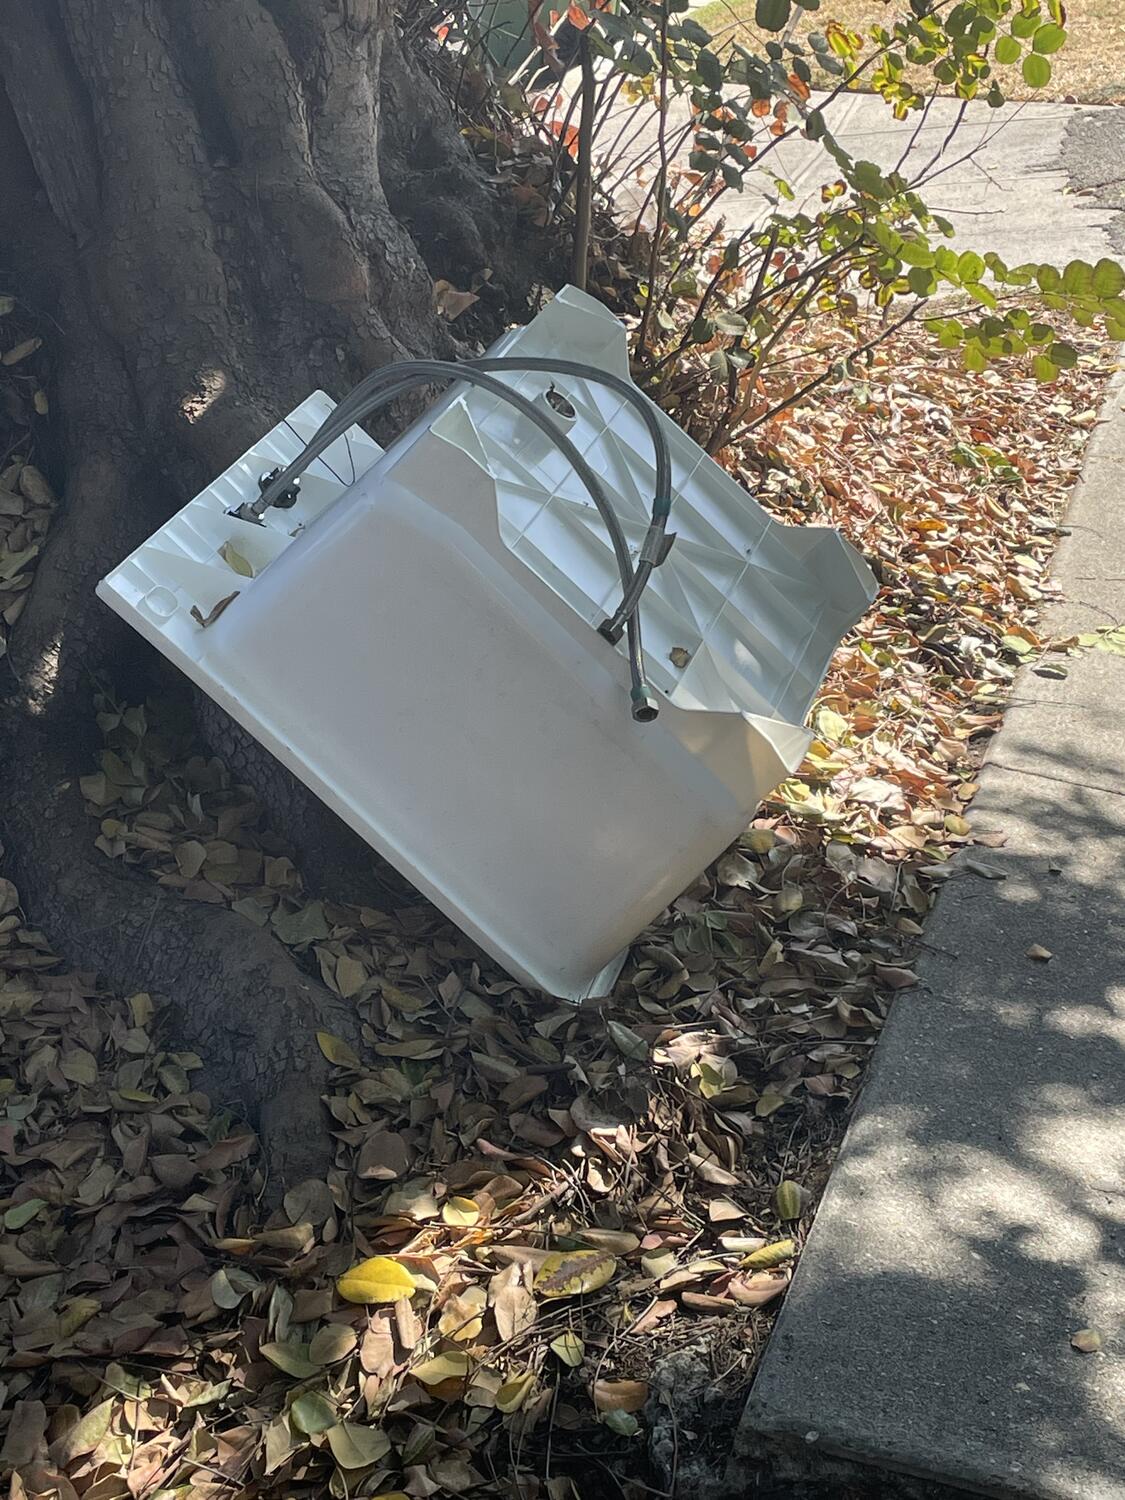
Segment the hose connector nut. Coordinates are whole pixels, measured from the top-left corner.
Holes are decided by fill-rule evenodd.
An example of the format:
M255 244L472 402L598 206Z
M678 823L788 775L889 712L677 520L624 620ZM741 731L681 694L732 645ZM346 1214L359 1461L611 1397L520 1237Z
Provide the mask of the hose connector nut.
M659 711L659 704L653 692L646 688L633 688L631 692L631 713L633 720L639 723L649 723L657 718Z
M299 499L301 486L299 477L293 481L272 503L274 507L283 510L291 509ZM264 492L268 487L282 472L278 466L270 471L262 473L258 478L259 491Z

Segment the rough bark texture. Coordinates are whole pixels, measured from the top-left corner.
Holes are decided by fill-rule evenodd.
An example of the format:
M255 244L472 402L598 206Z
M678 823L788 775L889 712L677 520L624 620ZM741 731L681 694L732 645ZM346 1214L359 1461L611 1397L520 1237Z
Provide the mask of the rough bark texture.
M54 349L63 505L13 644L0 744L0 819L7 855L28 907L64 957L124 990L159 990L173 1002L177 1035L205 1057L214 1101L241 1109L262 1129L275 1175L294 1179L315 1170L325 1136L318 1107L326 1076L314 1031L351 1032L349 1010L296 967L273 939L235 914L164 893L98 855L75 782L91 765L89 679L102 672L135 689L154 670L151 655L94 597L95 581L315 386L341 392L367 370L392 358L451 352L450 333L433 315L430 271L458 278L503 262L512 234L462 143L444 100L377 0L0 0L0 160L5 161L4 270L57 327ZM401 888L364 846L231 722L212 712L205 720L215 746L259 792L280 827L301 829L300 852L312 885L381 906Z

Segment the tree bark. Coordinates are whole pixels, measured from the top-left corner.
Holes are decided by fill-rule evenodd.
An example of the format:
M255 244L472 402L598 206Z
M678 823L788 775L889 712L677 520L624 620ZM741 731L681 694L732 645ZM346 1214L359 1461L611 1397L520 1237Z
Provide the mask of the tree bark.
M176 1034L205 1058L214 1102L239 1108L262 1132L274 1178L290 1180L324 1168L328 1139L318 1112L327 1074L314 1031L356 1034L349 1008L300 971L272 938L232 912L176 898L113 866L96 851L76 783L93 761L90 677L111 672L119 687L142 689L157 668L151 652L94 598L95 582L314 387L341 392L368 370L393 358L454 352L449 330L434 315L430 268L453 278L512 264L512 226L473 163L440 92L398 35L382 0L0 0L0 157L7 167L4 259L22 294L53 321L59 478L65 498L10 650L11 686L0 731L0 816L7 855L27 905L63 957L123 990L154 989L172 1001ZM387 876L372 853L217 709L205 717L213 741L260 793L280 830L300 828L299 853L312 887L334 880L331 894L385 905Z

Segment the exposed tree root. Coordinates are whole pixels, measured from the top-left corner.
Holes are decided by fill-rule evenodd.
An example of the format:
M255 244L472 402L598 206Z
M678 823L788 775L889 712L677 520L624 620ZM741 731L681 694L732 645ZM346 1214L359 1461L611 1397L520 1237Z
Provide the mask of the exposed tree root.
M104 973L121 992L150 991L166 997L174 1005L176 1042L199 1053L205 1065L198 1078L214 1104L248 1118L262 1133L271 1167L290 1181L325 1172L330 1153L319 1101L327 1086L328 1066L315 1037L318 1028L358 1043L356 1011L300 970L273 936L230 910L183 899L108 861L92 844L90 820L65 756L42 733L30 728L16 738L5 784L4 837L9 866L29 910L45 918L55 947L71 966Z

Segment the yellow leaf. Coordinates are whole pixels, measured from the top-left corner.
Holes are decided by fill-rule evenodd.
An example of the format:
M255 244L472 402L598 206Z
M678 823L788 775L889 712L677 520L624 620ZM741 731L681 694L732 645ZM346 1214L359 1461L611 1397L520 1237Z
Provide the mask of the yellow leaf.
M795 1242L791 1239L784 1239L765 1246L747 1255L741 1263L744 1267L754 1270L766 1270L774 1268L793 1258L796 1251Z
M23 341L7 351L0 358L0 363L9 366L17 363L36 351L42 344L42 337L34 336Z
M817 733L825 740L837 744L844 740L848 733L849 726L846 720L839 714L830 708L822 707L817 711L814 721Z
M228 565L240 576L249 577L255 576L255 571L252 565L235 547L232 542L226 541L219 549L219 554Z
M800 1219L806 1197L805 1192L799 1184L791 1180L783 1180L775 1190L774 1201L777 1214L783 1220L791 1221Z
M336 1287L338 1293L344 1300L359 1303L392 1303L415 1292L415 1282L410 1272L398 1262L388 1257L377 1256L368 1259L352 1267L337 1280Z
M319 1047L326 1059L335 1065L350 1068L357 1068L361 1065L358 1056L347 1042L327 1032L319 1031L316 1034Z
M1076 1331L1070 1338L1071 1346L1080 1352L1091 1353L1097 1352L1102 1347L1102 1339L1100 1333L1092 1328L1086 1328Z
M102 1310L101 1303L95 1298L79 1296L64 1303L59 1313L59 1336L64 1339L68 1338L93 1317Z
M528 1371L509 1379L502 1385L496 1397L496 1408L504 1413L511 1413L520 1409L529 1397L536 1383L535 1371Z
M487 1296L483 1288L469 1285L461 1294L451 1297L443 1306L439 1321L439 1330L442 1335L459 1342L468 1342L478 1338L483 1328L482 1318L487 1305Z
M337 990L343 998L351 998L361 989L367 977L364 965L357 959L345 954L339 957L336 962L334 977Z
M573 1368L578 1367L582 1363L585 1353L585 1345L582 1339L571 1331L567 1331L552 1340L549 1347L563 1363Z
M775 843L775 836L772 830L761 828L753 828L743 835L742 841L751 851L757 854L763 854L768 853Z
M129 997L128 1001L131 1011L134 1025L138 1027L144 1027L151 1019L154 1013L154 1006L150 995L146 992L140 992Z
M454 1196L447 1199L442 1206L441 1216L444 1223L451 1226L470 1226L476 1224L480 1217L480 1208L472 1199Z
M430 1386L440 1385L443 1381L453 1379L462 1379L468 1374L470 1367L470 1360L467 1354L456 1351L450 1351L422 1362L408 1372L423 1384Z
M544 1298L568 1297L594 1292L607 1284L616 1272L617 1262L614 1257L598 1250L552 1252L544 1260L534 1279L534 1289Z

